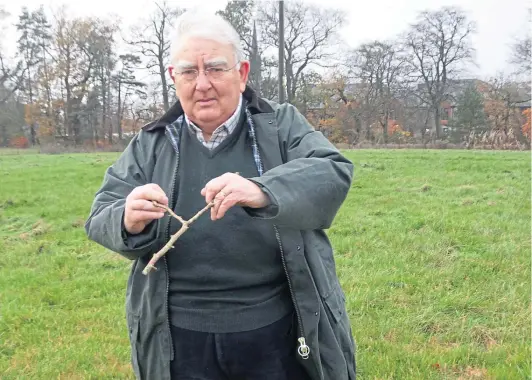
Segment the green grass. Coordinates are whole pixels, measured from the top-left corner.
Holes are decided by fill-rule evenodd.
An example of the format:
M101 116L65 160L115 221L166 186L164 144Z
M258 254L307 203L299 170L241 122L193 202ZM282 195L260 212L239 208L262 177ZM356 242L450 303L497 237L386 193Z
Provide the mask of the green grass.
M35 154L39 153L37 148L20 149L14 148L0 148L0 156L7 155L22 155Z
M345 291L354 334L358 345L359 379L524 379L530 377L530 152L413 151L409 150L364 150L346 152L355 164L355 180L348 198L329 232L336 255L339 276ZM132 379L124 312L125 286L131 262L87 240L83 227L95 192L100 185L103 173L116 157L116 153L104 154L24 155L0 152L0 379Z

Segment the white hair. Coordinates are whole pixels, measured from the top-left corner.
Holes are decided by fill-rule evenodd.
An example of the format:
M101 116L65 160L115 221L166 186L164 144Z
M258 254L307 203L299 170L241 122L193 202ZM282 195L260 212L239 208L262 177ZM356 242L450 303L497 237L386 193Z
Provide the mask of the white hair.
M187 11L178 17L175 22L175 28L173 36L171 40L170 55L170 63L175 64L176 56L185 40L192 37L201 38L216 41L223 44L228 44L232 46L235 54L235 62L239 62L243 60L245 56L243 51L239 34L230 23L221 16L214 14L206 13L198 11Z

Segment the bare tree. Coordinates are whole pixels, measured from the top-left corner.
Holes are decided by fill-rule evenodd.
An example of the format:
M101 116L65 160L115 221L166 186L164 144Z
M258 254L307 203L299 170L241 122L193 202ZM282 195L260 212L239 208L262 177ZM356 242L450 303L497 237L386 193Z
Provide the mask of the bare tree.
M500 74L489 80L489 88L487 92L487 99L485 99L485 110L489 127L493 131L497 131L502 132L506 137L511 132L518 136L522 136L520 129L521 125L520 120L521 115L517 104L523 102L530 101L530 94L526 84L513 81L507 76Z
M81 115L87 121L88 113L97 111L88 107L87 98L89 94L94 91L94 86L99 86L100 96L107 103L109 88L110 61L109 57L112 50L112 39L113 27L107 22L93 18L76 18L70 19L62 12L57 17L54 35L54 70L59 83L55 84L60 88L64 115L65 131L68 139L78 145L81 141L82 123ZM109 110L105 109L100 117L104 121ZM99 102L92 101L93 106ZM96 117L90 117L92 121ZM59 129L56 133L62 133Z
M387 42L375 41L371 43L364 44L355 51L354 68L355 74L362 83L362 87L366 94L365 98L366 102L366 106L372 114L370 117L371 122L378 122L382 129L384 142L387 143L388 133L388 126L390 118L394 117L393 112L394 105L397 101L400 93L401 80L405 71L406 61L405 56L395 47L399 44L392 42Z
M261 69L260 74L260 95L265 98L270 99L274 101L278 101L279 92L278 91L278 60L274 58L265 56L267 57L261 57L260 65ZM251 84L253 85L253 81Z
M529 34L528 36L515 42L512 47L513 48L513 52L511 60L511 63L517 66L519 75L523 73L530 75L531 69L532 55L531 44L531 38Z
M339 43L337 32L346 19L340 10L318 8L313 5L293 1L285 4L285 71L288 102L293 103L300 88L302 75L307 68L312 65L326 65L339 51L334 49ZM272 7L262 7L259 11L259 16L263 29L262 39L271 47L279 47L279 14L278 3L274 2Z
M18 51L22 56L26 74L25 83L24 87L28 92L29 98L29 102L33 104L33 95L34 89L32 83L33 80L31 70L41 59L41 54L39 54L40 46L37 40L36 42L33 35L34 27L34 20L31 14L26 7L22 7L22 12L19 16L19 21L16 26L20 34L18 42Z
M143 24L135 28L132 32L132 38L125 41L132 46L137 53L148 59L146 67L151 73L159 76L161 85L164 109L169 110L169 87L166 76L167 74L166 67L169 58L171 42L169 35L171 31L173 20L184 11L177 8L171 8L165 0L161 3L156 3L156 9Z
M111 118L112 96L111 92L112 76L111 74L115 67L117 60L113 50L114 46L114 34L116 30L115 26L100 21L92 34L91 44L95 57L93 68L94 70L94 77L97 81L97 85L99 89L102 107L101 118L101 125L103 129L107 134L109 144L113 144L113 124Z
M23 84L24 75L23 62L19 61L14 65L10 67L6 62L6 59L3 57L1 51L0 54L0 105L5 103Z
M121 68L114 76L115 87L118 93L117 112L117 127L119 140L122 140L122 123L124 112L127 108L128 97L134 92L138 96L142 96L141 88L146 86L144 83L137 80L134 73L134 69L139 66L141 62L138 56L130 54L119 55Z
M432 110L435 124L437 138L441 138L440 109L441 103L444 99L448 86L449 80L457 77L463 63L472 58L473 50L470 40L471 35L475 30L474 24L468 21L464 12L458 8L450 7L444 7L439 10L431 12L427 11L421 13L417 22L413 25L405 38L405 43L411 55L410 61L414 79L423 82L423 90L419 94L420 100L429 105Z
M12 95L23 85L24 71L24 66L22 60L14 61L5 55L3 47L0 39L0 105L5 104ZM0 32L3 36L3 30L6 26L6 21L10 14L0 7Z

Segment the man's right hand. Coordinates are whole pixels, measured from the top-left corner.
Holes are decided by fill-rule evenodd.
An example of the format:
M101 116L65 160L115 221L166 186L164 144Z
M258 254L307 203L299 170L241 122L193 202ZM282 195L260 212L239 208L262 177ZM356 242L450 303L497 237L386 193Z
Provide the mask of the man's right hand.
M127 196L125 206L124 223L126 231L131 234L137 234L143 231L147 224L156 219L161 219L164 215L164 210L153 205L151 201L156 201L161 204L168 206L168 199L161 187L156 184L149 184L137 187Z

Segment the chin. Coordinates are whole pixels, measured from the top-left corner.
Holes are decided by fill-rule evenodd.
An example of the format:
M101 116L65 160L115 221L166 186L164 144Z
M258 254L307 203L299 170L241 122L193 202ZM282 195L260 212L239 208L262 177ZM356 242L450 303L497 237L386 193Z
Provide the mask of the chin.
M194 119L195 119L200 123L210 123L214 122L219 119L220 119L220 113L218 110L208 109L204 109L198 111L194 113Z

